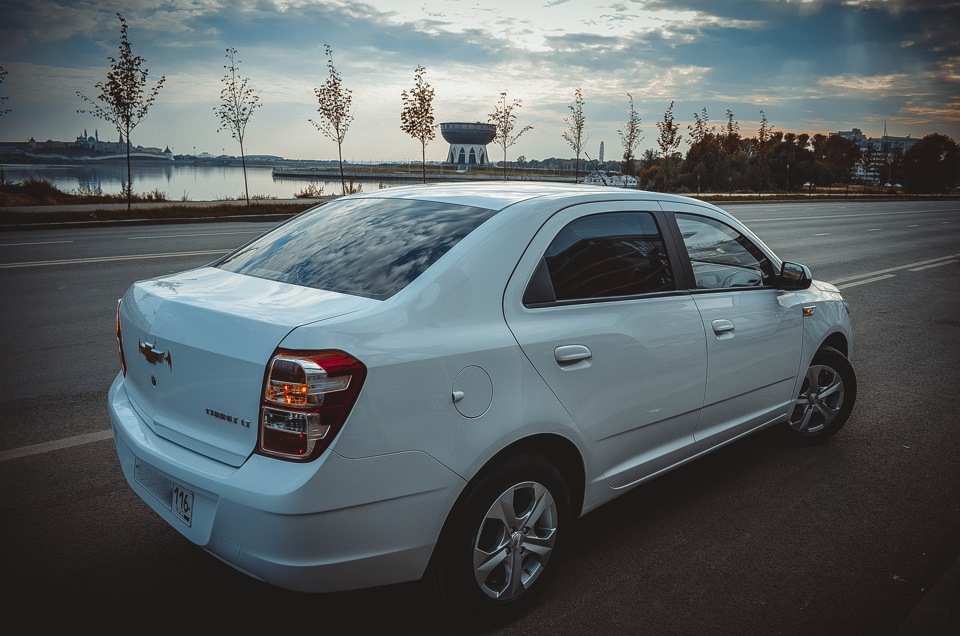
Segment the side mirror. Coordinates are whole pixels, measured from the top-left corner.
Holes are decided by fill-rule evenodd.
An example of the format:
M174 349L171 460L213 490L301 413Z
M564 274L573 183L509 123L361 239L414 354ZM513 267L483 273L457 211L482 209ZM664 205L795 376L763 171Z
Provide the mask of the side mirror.
M799 264L785 261L782 264L779 277L780 288L786 290L802 290L810 287L812 280L812 273L806 266Z

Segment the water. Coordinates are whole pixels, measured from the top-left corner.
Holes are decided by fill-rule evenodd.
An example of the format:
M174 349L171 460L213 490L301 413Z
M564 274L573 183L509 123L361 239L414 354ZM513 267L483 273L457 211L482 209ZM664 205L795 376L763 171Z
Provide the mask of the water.
M207 201L244 198L243 169L239 166L223 166L179 164L169 163L134 164L132 168L134 192L140 194L160 192L169 200ZM87 193L120 194L126 178L126 164L99 164L92 165L63 165L3 164L4 179L11 183L31 178L47 180L63 192L83 194ZM312 183L322 188L322 194L339 195L343 191L339 181L311 181L304 179L274 178L270 166L247 166L247 177L251 199L256 196L280 199L292 199ZM354 182L355 186L367 191L381 188L380 182Z

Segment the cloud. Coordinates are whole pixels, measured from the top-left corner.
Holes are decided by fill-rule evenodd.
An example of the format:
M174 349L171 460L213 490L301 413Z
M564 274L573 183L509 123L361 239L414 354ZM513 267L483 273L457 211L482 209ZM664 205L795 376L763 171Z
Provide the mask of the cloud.
M955 2L920 0L887 2L834 0L543 0L418 0L405 4L389 0L134 0L90 2L31 0L6 7L0 29L0 60L11 73L5 86L17 107L4 121L4 136L49 136L47 124L33 115L30 103L41 100L78 128L74 90L92 91L108 70L107 56L118 53L117 9L127 18L135 53L147 59L151 81L164 74L168 80L142 133L145 138L158 129L180 148L225 143L210 131L227 46L239 48L244 74L261 93L263 106L250 128L260 152L295 155L323 143L305 121L317 113L313 89L326 78L323 44L332 45L336 66L355 97L356 119L344 149L351 159L412 154L399 128L400 92L411 85L413 69L422 64L436 90L437 121L485 120L501 90L524 101L519 117L536 128L522 140L526 156L563 155L561 132L574 87L582 87L593 138L612 147L627 112L626 92L632 93L644 122L656 121L672 99L679 119L706 106L715 116L728 109L757 119L760 107L785 130L808 130L823 121L842 130L877 117L902 117L913 126L943 126L956 137L960 130L955 98L960 75L960 16Z
M938 66L938 74L941 79L951 82L960 82L960 56L943 60Z
M871 93L888 95L894 93L905 93L909 91L913 84L911 76L904 74L895 74L868 76L859 76L851 74L842 75L820 78L818 85L837 89L846 94L856 94Z

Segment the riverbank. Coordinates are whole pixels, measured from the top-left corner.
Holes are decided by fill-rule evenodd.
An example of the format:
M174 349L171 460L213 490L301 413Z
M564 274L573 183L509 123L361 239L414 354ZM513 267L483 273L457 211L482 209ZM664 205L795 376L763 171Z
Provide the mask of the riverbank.
M342 178L351 183L355 181L421 183L425 180L430 183L465 181L503 181L502 169L490 166L474 167L468 170L457 170L456 166L429 166L425 173L417 166L407 165L405 170L386 170L377 166L344 167ZM274 167L271 174L276 178L334 182L342 179L338 168L328 168L310 167L306 168L288 167ZM508 173L510 181L522 181L573 182L575 174L558 171L510 169Z

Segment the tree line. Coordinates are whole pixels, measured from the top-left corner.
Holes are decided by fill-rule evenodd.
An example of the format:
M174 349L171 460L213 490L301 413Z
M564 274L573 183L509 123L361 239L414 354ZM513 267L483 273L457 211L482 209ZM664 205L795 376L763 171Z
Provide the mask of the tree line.
M798 191L811 185L849 184L855 179L856 169L883 182L901 183L908 192L937 192L955 186L960 168L960 150L953 139L936 133L924 137L903 153L896 144L890 152L877 152L870 143L863 152L855 141L836 135L796 133L774 130L762 109L756 136L743 135L733 112L728 109L723 124L713 125L705 106L697 113L683 135L673 113L673 100L657 123L656 147L647 150L638 158L635 153L642 138L641 122L631 94L627 93L627 117L618 132L623 151L621 160L601 164L590 160L584 148L589 138L582 88L576 87L562 137L575 153L572 160L553 159L554 165L572 170L574 182L580 180L582 154L592 169L614 170L637 177L642 189L689 192ZM132 130L146 117L165 82L163 75L150 89L144 58L133 54L125 18L117 12L120 23L119 57L108 57L110 65L106 81L95 84L99 92L94 99L76 92L88 107L79 110L113 124L126 144L127 181L124 186L129 209L133 191L130 158ZM247 128L261 97L239 70L238 50L227 47L220 103L212 108L219 122L218 132L227 131L239 144L244 176L245 197L249 205L244 142ZM315 91L318 117L307 121L337 145L343 194L349 193L343 169L343 146L353 118L352 94L334 64L332 47L325 44L327 79ZM426 146L435 138L434 89L425 79L426 68L419 66L414 70L414 86L401 93L400 129L421 144L422 179L426 182ZM507 152L532 125L518 126L516 110L522 107L522 99L508 100L505 90L487 119L495 126L494 142L501 148L503 175L507 179ZM8 98L0 96L0 115L11 111L3 106ZM8 73L0 66L0 85ZM687 147L685 153L679 150L684 141Z
M893 142L888 151L880 151L869 139L865 150L857 142L837 134L798 134L775 130L761 109L759 126L754 136L743 135L733 112L727 109L724 124L712 126L706 107L693 115L693 123L687 126L687 137L683 140L674 119L672 102L657 125L659 133L657 140L658 153L648 150L637 164L636 172L641 188L696 192L775 191L794 192L815 186L849 185L858 181L870 185L901 183L906 191L914 193L942 192L955 185L960 174L960 151L954 139L935 133L922 138L904 152L901 145ZM685 154L676 150L682 140L688 145ZM631 168L625 160L621 168L627 172Z
M637 177L640 188L659 191L732 193L773 191L796 192L819 186L842 186L860 182L868 185L899 184L909 193L933 193L946 191L956 187L960 178L960 146L950 137L936 133L925 136L905 151L895 142L888 150L878 149L871 140L863 150L856 141L837 134L829 135L785 132L773 129L764 110L760 110L759 126L754 136L744 135L734 113L727 108L724 123L713 125L706 107L695 113L684 137L673 113L675 102L671 101L662 118L656 122L656 148L647 149L639 158L635 154L642 130L632 95L627 93L628 103L627 118L618 132L623 149L622 160L591 163L594 170L615 171ZM563 137L575 152L574 159L554 158L521 162L524 167L568 170L578 175L586 122L582 91L577 87L570 107L571 117L563 119L569 125ZM680 152L681 143L687 144L686 152Z

